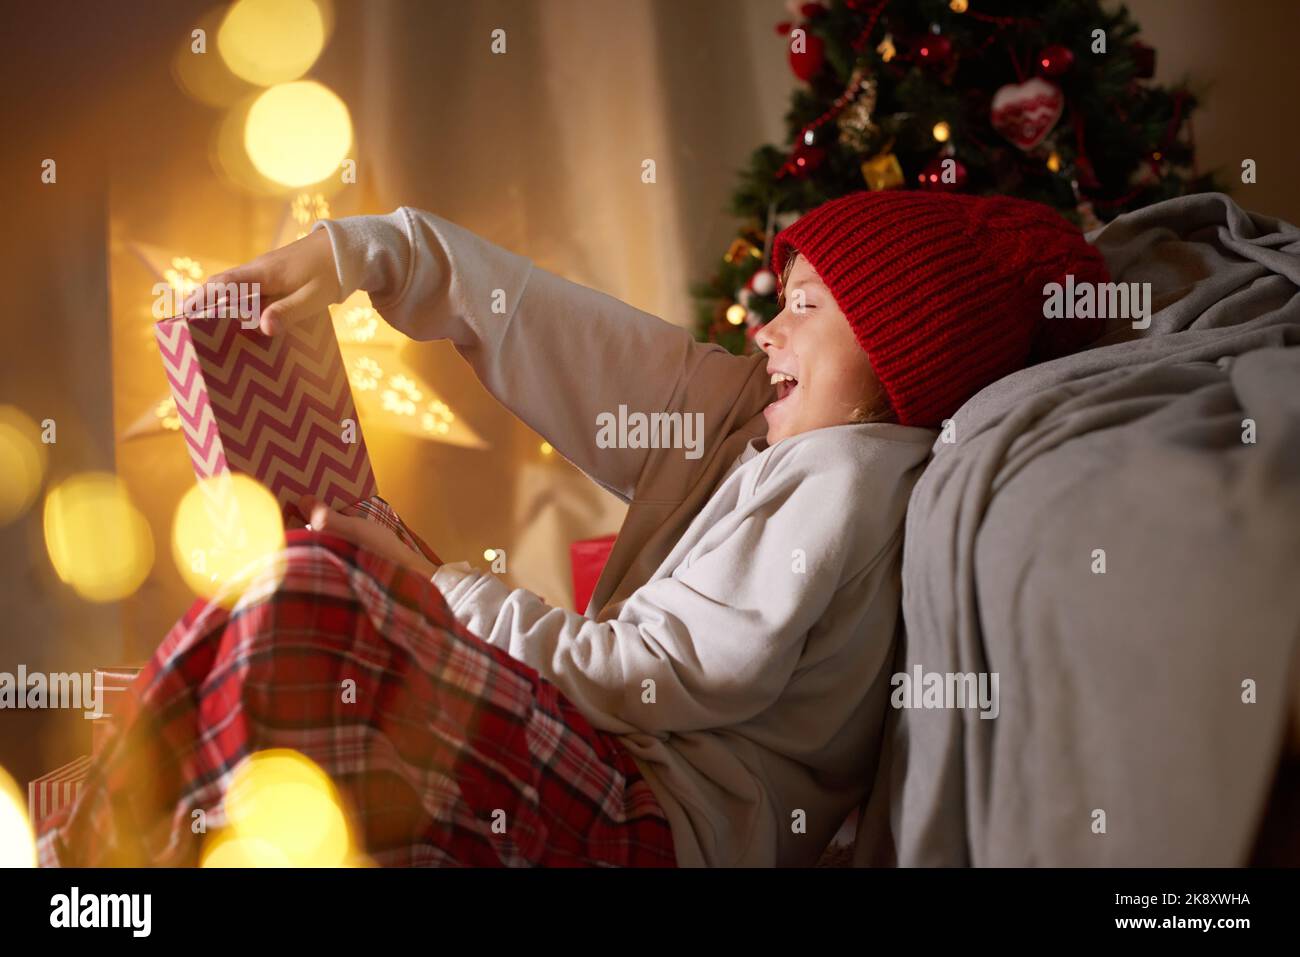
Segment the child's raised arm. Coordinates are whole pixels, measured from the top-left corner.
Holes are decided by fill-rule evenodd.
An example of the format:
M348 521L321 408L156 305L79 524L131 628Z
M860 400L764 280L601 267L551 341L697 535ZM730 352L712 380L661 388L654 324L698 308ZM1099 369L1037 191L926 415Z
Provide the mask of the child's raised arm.
M715 345L698 344L687 331L597 291L559 277L435 214L403 207L388 215L351 217L316 224L330 234L342 298L364 288L378 312L393 326L416 340L450 339L490 392L589 476L626 501L636 496L642 475L657 474L656 496L663 494L663 468L647 468L656 457L672 456L670 475L680 477L683 493L695 468L704 466L726 436L759 412L772 396L761 356L740 358ZM630 421L622 414L682 413L676 435L694 444L690 449L631 447L638 440L601 426ZM611 435L621 441L610 448Z

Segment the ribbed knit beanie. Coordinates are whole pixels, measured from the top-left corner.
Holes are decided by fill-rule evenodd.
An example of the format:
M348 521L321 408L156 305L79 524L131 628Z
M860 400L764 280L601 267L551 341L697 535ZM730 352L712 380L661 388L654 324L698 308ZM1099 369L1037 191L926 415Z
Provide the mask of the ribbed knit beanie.
M982 387L1029 364L1078 350L1102 332L1105 320L1044 318L1044 286L1072 274L1076 284L1109 282L1104 259L1073 225L1049 206L1014 198L906 190L857 192L834 199L802 215L775 236L771 266L779 277L792 250L802 253L830 291L867 354L901 424L936 428Z

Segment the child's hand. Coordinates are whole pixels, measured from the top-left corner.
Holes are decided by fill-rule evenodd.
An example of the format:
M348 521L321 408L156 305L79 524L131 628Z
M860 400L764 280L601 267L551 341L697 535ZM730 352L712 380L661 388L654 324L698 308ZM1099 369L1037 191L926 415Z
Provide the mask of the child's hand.
M331 242L325 229L319 229L288 245L265 253L250 262L210 277L187 301L203 303L205 287L239 283L240 298L250 297L252 284L256 284L260 294L260 328L265 335L272 335L280 324L320 313L342 297ZM217 306L227 303L224 291L217 294Z
M344 515L309 495L304 495L299 498L298 506L302 514L309 516L310 529L336 535L413 571L429 580L439 567L406 545L389 529L363 518Z

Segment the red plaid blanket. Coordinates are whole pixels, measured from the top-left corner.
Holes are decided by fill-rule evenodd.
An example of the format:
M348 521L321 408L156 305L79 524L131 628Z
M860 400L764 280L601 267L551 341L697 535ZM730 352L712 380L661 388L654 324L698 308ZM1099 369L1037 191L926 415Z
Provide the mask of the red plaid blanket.
M95 866L196 865L208 835L228 824L223 798L237 765L255 752L292 748L318 764L338 787L355 839L369 858L382 865L672 865L675 861L669 826L655 797L617 737L594 729L558 689L522 663L468 632L454 619L440 592L427 580L332 535L291 530L275 574L256 579L227 611L219 601L198 601L177 622L126 696L118 728L92 764L78 801L43 824L38 845L42 865ZM429 552L382 501L353 508L394 528L408 542ZM194 832L199 809L209 834ZM354 693L341 693L347 680L355 683Z

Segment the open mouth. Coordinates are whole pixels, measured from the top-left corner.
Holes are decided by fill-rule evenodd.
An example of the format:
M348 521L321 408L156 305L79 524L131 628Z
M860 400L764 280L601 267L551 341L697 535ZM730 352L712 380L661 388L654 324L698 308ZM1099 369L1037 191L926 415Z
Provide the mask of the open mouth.
M777 398L771 406L778 405L791 395L798 387L798 380L789 374L777 372L771 375L771 384L776 388Z

